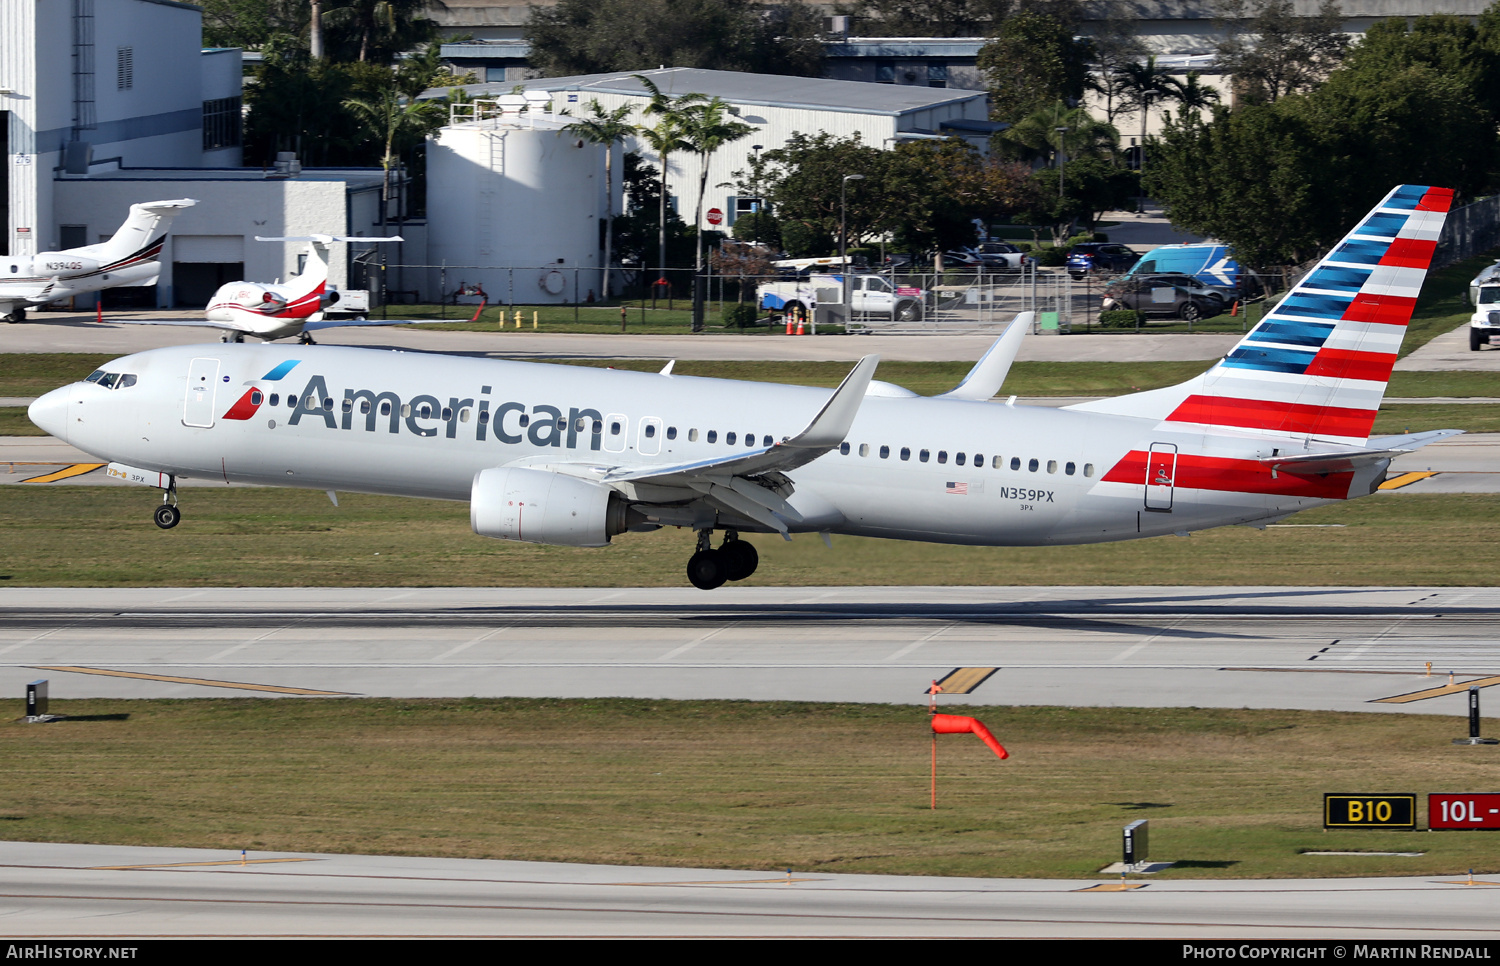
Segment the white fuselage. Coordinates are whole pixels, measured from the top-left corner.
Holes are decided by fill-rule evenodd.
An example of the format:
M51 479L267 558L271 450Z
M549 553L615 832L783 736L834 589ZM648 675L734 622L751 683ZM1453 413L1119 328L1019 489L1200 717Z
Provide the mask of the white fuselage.
M501 465L527 466L587 477L606 468L661 466L716 458L796 434L830 397L826 389L351 348L221 344L158 349L115 360L107 369L137 377L128 388L77 382L45 396L31 411L37 423L98 458L182 477L468 501L476 472ZM985 402L866 395L845 445L787 473L795 488L788 501L803 517L789 529L978 545L1029 545L1099 542L1265 520L1369 491L1384 467L1312 478L1273 473L1255 463L1287 439L1164 430L1156 419ZM692 509L693 491L627 483L624 492L654 524L702 526L703 508ZM714 526L766 530L719 509Z
M13 310L118 286L154 284L160 270L160 262L149 259L111 263L82 253L84 249L72 251L45 253L34 256L14 256L0 259L0 315Z

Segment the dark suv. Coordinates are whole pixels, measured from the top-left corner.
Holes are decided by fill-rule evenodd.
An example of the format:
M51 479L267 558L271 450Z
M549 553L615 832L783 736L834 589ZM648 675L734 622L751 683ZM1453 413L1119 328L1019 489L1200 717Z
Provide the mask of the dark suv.
M1104 291L1103 306L1104 310L1132 309L1140 312L1148 317L1175 318L1192 321L1221 314L1228 306L1228 300L1219 290L1205 285L1189 276L1178 274L1145 276L1133 276L1111 282Z
M1067 259L1066 266L1068 273L1076 278L1095 272L1122 273L1129 270L1142 256L1123 244L1106 243L1079 243L1073 247Z

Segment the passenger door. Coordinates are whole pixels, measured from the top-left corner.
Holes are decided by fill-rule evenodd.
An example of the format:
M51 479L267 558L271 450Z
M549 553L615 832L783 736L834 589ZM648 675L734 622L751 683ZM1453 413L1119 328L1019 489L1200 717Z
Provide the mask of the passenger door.
M216 358L195 358L190 363L185 396L183 424L191 427L210 428L214 422L216 388L220 363Z

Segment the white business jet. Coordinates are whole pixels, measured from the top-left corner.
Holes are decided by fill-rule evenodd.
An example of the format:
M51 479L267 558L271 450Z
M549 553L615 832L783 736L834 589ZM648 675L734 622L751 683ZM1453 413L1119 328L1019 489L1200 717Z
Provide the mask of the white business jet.
M325 312L339 301L340 293L328 284L328 246L336 242L390 242L403 240L401 236L381 237L319 235L256 237L257 242L307 242L308 246L301 272L284 282L266 283L238 281L225 284L217 290L206 308L203 320L134 318L119 318L112 321L127 324L206 327L224 330L221 342L242 342L247 334L267 341L296 336L302 344L314 344L311 332L319 329L357 325L386 325L411 324L429 320L326 319Z
M7 323L24 322L26 308L117 286L148 286L156 284L160 268L159 256L173 219L183 210L198 203L194 199L179 199L131 205L128 217L110 240L93 245L32 256L0 257L0 314Z
M34 402L29 415L44 430L110 463L109 474L166 490L154 520L165 529L178 524L176 480L190 478L470 501L472 528L483 536L547 544L600 547L619 534L675 526L697 531L687 577L704 590L751 575L759 559L743 533L836 533L974 545L1050 545L1122 540L1236 524L1263 525L1304 509L1372 493L1393 458L1457 431L1369 438L1374 419L1453 194L1450 190L1405 185L1392 191L1234 349L1207 372L1181 385L1055 409L993 403L1030 319L1023 313L954 391L929 399L872 379L878 358L864 357L833 393L818 389L646 373L349 348L241 345L168 347L127 356Z

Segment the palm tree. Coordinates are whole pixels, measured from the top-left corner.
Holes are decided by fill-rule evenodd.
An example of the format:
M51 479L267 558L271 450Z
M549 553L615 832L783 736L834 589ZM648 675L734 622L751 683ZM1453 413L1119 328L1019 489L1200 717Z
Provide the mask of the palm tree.
M666 257L666 219L667 175L669 167L669 157L672 152L692 149L682 136L682 109L692 104L707 100L706 95L690 93L673 98L663 93L657 85L644 75L636 74L634 78L644 86L650 95L650 100L641 113L648 116L657 116L661 118L654 127L638 126L636 132L655 152L660 162L659 268L664 272Z
M1153 54L1143 63L1139 62L1126 65L1118 69L1124 80L1125 89L1134 106L1139 107L1141 118L1141 169L1144 170L1144 153L1151 100L1171 96L1176 86L1168 70L1157 66L1156 59Z
M729 105L717 96L710 100L683 106L679 111L682 138L690 150L697 154L700 162L699 192L695 216L696 238L693 328L700 331L703 324L703 241L702 220L710 158L721 147L754 133L755 127L731 118Z
M1053 164L1059 150L1070 159L1111 156L1118 148L1119 134L1113 125L1096 119L1083 108L1069 107L1065 101L1059 100L1051 105L1030 114L1002 133L999 138L1018 159L1029 163L1041 162L1048 165Z
M1193 71L1186 75L1185 81L1173 81L1173 89L1170 96L1176 101L1180 109L1180 116L1185 120L1196 121L1202 110L1210 108L1220 101L1220 93L1214 88L1201 84L1199 72Z
M592 116L569 124L564 130L579 136L592 143L604 145L607 207L604 249L604 270L601 288L603 299L609 299L613 206L612 179L612 156L614 144L623 141L635 131L634 126L624 121L633 108L624 105L612 111L605 111L597 100L593 99L590 105Z

